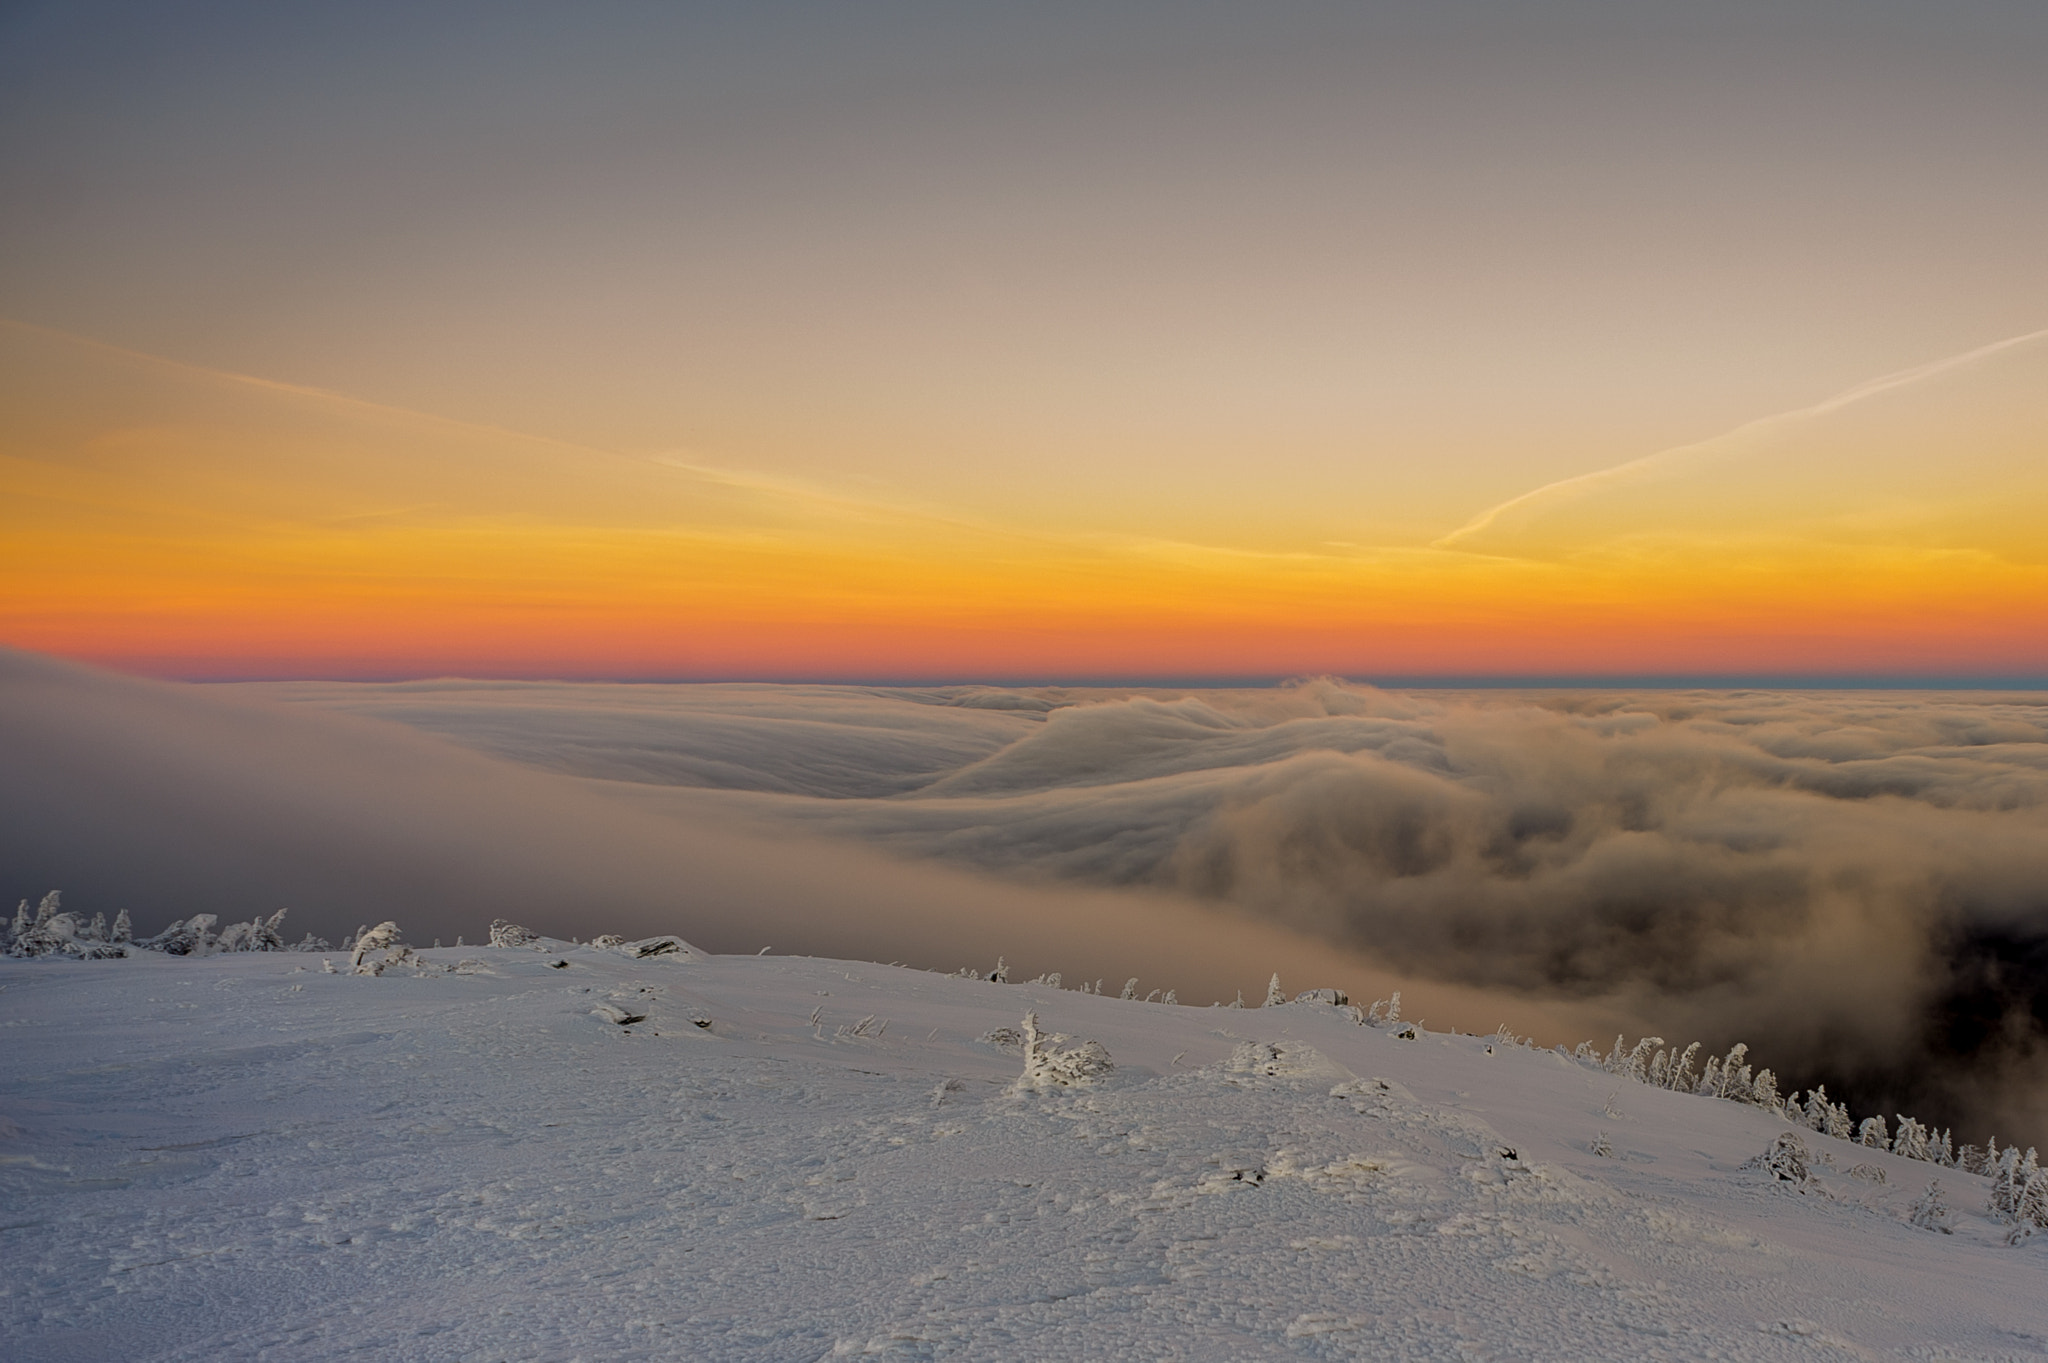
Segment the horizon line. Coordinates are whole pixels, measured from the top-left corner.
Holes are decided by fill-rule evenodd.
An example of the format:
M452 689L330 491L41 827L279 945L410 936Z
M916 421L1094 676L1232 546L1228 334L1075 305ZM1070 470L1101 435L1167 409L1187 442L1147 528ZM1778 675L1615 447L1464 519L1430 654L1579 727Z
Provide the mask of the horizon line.
M486 675L394 671L345 675L285 674L215 674L165 678L199 685L311 682L381 685L436 682L621 685L750 685L932 688L983 687L1012 689L1089 688L1266 689L1324 679L1390 690L1763 690L1800 691L2048 691L2048 675L1849 672L1709 673L1506 673L1350 674L1310 672L1259 674L1147 674L938 676L893 674L712 674L654 673Z

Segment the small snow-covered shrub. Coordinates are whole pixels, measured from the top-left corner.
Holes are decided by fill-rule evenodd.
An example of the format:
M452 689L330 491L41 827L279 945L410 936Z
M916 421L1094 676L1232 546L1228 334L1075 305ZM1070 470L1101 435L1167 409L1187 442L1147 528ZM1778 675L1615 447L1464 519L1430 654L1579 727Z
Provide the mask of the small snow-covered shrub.
M1741 1168L1762 1170L1777 1180L1803 1185L1810 1177L1807 1166L1808 1152L1803 1140L1793 1131L1782 1131L1774 1139L1770 1147L1763 1153L1744 1162Z
M1041 1033L1035 1011L1023 1019L1022 1037L1024 1070L1015 1086L1020 1091L1036 1091L1087 1084L1113 1071L1114 1067L1107 1049L1096 1041L1084 1041L1070 1048L1061 1045L1069 1039L1063 1035Z
M222 930L215 942L215 950L223 952L260 951L280 951L288 949L278 928L288 911L282 908L268 917L232 924Z
M496 948L527 948L540 949L541 935L519 925L500 919L494 919L489 928L489 946Z
M1950 1213L1938 1180L1930 1180L1926 1190L1914 1204L1909 1213L1909 1221L1915 1227L1943 1234L1953 1234L1953 1228L1949 1223Z
M1318 1003L1336 1006L1349 1005L1349 997L1344 991L1334 988L1318 988L1304 991L1296 995L1295 1003Z
M176 921L154 936L135 943L141 949L158 951L168 955L178 956L207 954L215 941L211 933L218 916L210 914L198 914L189 919Z
M679 936L670 934L632 941L624 941L612 949L620 951L636 959L647 959L672 955L686 958L695 952L695 948Z

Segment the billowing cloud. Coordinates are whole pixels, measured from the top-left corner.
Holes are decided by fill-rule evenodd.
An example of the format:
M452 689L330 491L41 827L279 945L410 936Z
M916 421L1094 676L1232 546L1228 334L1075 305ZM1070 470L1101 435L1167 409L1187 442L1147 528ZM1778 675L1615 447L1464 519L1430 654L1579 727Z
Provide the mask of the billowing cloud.
M1277 690L1200 692L419 684L403 687L296 686L284 695L400 720L553 772L582 776L632 810L688 823L739 818L1037 884L1140 889L1219 906L1375 957L1399 973L1515 996L1595 1004L1668 1036L1749 1041L1769 1065L1877 1108L2041 1133L2042 1024L2048 1020L2048 697L2037 693L1392 693L1322 681Z

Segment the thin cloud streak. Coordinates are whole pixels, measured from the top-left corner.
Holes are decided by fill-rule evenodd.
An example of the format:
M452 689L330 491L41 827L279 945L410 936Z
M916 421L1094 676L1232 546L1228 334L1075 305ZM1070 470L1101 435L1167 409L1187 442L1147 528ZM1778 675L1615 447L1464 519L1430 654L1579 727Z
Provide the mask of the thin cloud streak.
M1516 510L1593 492L1606 485L1622 482L1687 456L1766 433L1803 420L1829 415L1864 400L1960 370L1982 360L2035 341L2048 338L2048 327L2016 335L1959 354L1870 379L1814 404L1746 422L1708 440L1673 447L1602 469L1548 483L1488 508L1454 530L1431 543L1431 548L1456 550Z

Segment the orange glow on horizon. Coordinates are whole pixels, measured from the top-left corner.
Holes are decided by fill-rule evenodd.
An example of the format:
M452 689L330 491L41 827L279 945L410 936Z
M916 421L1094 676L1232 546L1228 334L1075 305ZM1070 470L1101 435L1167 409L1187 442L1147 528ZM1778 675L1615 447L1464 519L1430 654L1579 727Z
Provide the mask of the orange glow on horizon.
M2026 481L1990 521L1980 503L1906 502L1873 473L1884 522L1804 488L1798 500L1726 496L1749 447L1708 464L1725 509L1699 491L1699 457L1529 519L1520 500L1471 547L1310 547L1287 553L986 524L589 451L145 360L13 328L8 343L35 351L41 385L14 398L0 458L9 529L0 546L0 642L159 675L1022 678L1670 674L2048 675L2048 558L2032 553L2038 490ZM1878 436L1802 417L1767 454L1842 446L1878 469ZM2007 425L1985 454L2001 470L2026 469L2038 425ZM2027 414L2034 369L1992 376ZM1844 486L1838 470L1806 469L1812 487Z

